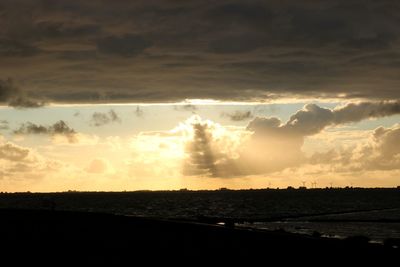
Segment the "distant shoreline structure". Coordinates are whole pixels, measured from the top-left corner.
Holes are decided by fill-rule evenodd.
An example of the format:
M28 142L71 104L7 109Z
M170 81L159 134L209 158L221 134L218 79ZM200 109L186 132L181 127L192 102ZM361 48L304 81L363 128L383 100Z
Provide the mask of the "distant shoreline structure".
M0 194L44 194L67 193L139 193L162 192L207 192L230 191L236 191L240 192L247 191L270 191L277 190L275 191L300 190L400 190L400 186L392 187L355 187L351 186L339 187L315 187L307 188L306 186L292 187L294 186L289 186L285 188L278 187L274 188L266 187L268 188L259 188L237 189L223 187L216 189L193 189L185 188L166 190L153 190L149 189L139 190L108 191L95 191L90 190L86 191L82 190L52 191L47 192L35 191L18 191L16 192L0 191Z

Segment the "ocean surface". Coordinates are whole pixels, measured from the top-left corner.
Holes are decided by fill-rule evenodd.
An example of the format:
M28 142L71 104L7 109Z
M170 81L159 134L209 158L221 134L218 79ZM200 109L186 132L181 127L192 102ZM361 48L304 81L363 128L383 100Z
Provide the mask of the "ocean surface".
M366 236L373 242L381 242L389 238L400 238L400 189L367 189L350 188L346 189L331 189L283 190L268 189L258 190L176 191L103 192L75 192L53 193L0 193L0 208L27 209L47 209L113 213L131 216L139 216L222 224L228 222L232 223L237 227L265 230L277 230L339 238L344 238L352 236Z

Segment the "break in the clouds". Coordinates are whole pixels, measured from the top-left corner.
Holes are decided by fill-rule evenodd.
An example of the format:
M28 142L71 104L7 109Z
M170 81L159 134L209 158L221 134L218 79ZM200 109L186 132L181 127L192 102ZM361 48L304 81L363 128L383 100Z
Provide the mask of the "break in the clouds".
M14 134L19 135L43 135L58 136L62 136L66 137L69 143L74 143L78 142L77 132L73 129L68 126L66 122L61 120L49 126L38 125L31 122L23 123L18 129L14 130Z
M186 99L253 100L271 100L281 97L293 98L396 99L400 98L398 69L400 65L400 30L398 23L400 16L400 4L396 1L313 1L199 1L195 0L183 1L85 1L5 0L0 2L0 71L4 79L9 76L29 92L27 95L5 99L2 92L1 101L10 105L20 107L35 107L39 102L32 102L27 96L33 92L36 98L62 103L133 102L172 102Z
M113 110L112 109L107 112L108 113L97 112L93 113L91 118L90 123L91 125L97 127L117 122L121 122L121 120L117 113Z
M4 103L11 107L23 109L26 108L37 108L42 107L47 103L42 100L35 99L29 96L27 92L21 89L14 84L13 80L9 79L1 80L0 78L0 103Z

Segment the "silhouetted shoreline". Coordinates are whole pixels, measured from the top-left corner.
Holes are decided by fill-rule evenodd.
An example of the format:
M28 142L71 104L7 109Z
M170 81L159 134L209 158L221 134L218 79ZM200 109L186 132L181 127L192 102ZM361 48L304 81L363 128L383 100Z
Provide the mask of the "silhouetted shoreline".
M129 261L133 257L141 257L145 255L169 255L177 258L184 257L212 257L236 259L244 259L248 257L258 257L267 251L272 258L282 254L299 255L299 253L313 251L322 255L328 255L334 252L341 257L348 255L353 257L357 255L393 255L397 250L383 245L371 244L360 238L340 240L306 236L279 231L260 231L234 228L198 223L97 213L38 210L28 210L0 209L0 235L2 239L2 251L15 252L25 255L27 253L34 258L16 258L16 261L25 261L47 259L51 258L60 259L70 263L77 261L91 263L119 263Z
M190 257L201 259L210 259L214 257L224 260L229 259L235 261L249 258L254 259L266 257L293 260L293 255L306 260L302 255L318 254L329 258L344 259L349 256L353 259L394 255L398 253L399 239L390 233L383 244L370 243L367 234L350 233L346 239L325 238L322 232L311 230L310 235L291 233L282 227L306 218L309 223L338 222L383 222L382 231L390 225L398 224L400 201L400 191L396 189L332 189L290 190L248 190L188 191L130 192L75 192L53 193L14 193L0 194L0 237L2 241L3 255L16 255L13 259L30 262L31 259L41 260L50 258L61 259L69 263L79 261L93 264L106 262L110 264L129 261L133 257L145 257L151 260L161 255L175 259ZM277 229L257 229L259 222L264 224L279 222ZM21 257L17 255L32 255L29 257Z

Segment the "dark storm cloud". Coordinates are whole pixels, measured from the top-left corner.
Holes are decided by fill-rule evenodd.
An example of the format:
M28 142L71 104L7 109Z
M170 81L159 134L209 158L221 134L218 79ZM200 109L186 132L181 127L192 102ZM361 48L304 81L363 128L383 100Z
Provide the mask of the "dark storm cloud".
M99 25L93 24L88 24L76 25L64 22L43 21L42 22L38 22L35 26L36 33L38 34L38 38L49 38L53 39L60 38L64 39L69 38L76 38L94 35L100 31Z
M121 120L118 115L115 111L111 109L110 111L106 113L98 112L94 112L91 119L90 124L97 127L112 123L117 122L121 122Z
M256 49L265 45L262 39L264 39L257 36L245 34L238 35L228 36L221 39L214 40L209 43L209 51L219 54L228 54L241 53L250 52Z
M277 1L133 1L60 1L33 0L17 1L3 0L0 5L0 72L24 84L25 88L38 88L37 96L56 102L82 103L103 102L170 102L193 98L245 101L258 100L271 100L281 97L308 97L315 98L338 97L349 99L353 98L396 99L400 98L398 69L400 65L400 56L398 52L400 44L400 4L395 1ZM20 100L15 105L31 105L32 103Z
M51 135L49 136L61 135L66 137L69 143L75 143L78 141L77 136L77 132L73 129L68 126L64 121L60 120L52 125L48 126L39 125L29 122L22 124L19 129L14 130L14 134L21 135Z
M36 47L16 40L12 40L4 38L0 38L0 56L5 57L26 57L35 55L39 53L39 49Z
M151 42L145 40L142 36L129 34L131 35L126 35L119 37L114 36L106 37L97 41L97 47L99 52L107 54L123 56L128 57L132 57L137 55L143 52L147 48L151 46Z
M224 117L228 117L230 120L235 121L243 121L249 119L253 117L253 115L251 111L236 111L232 113L227 113L225 112L221 113L221 116Z
M212 8L208 11L208 17L216 21L220 21L223 23L227 20L233 22L254 23L258 24L260 22L265 22L269 21L269 20L272 15L270 10L263 6L259 4L243 3L229 3L227 4L223 4L216 7Z
M7 105L16 108L36 108L43 107L46 103L43 101L31 98L27 93L15 85L11 79L3 80L0 79L0 102L6 103Z
M13 97L9 100L8 105L15 108L19 108L23 109L26 108L38 108L42 107L46 104L44 101L40 101L32 99L31 99L25 95L19 95Z

